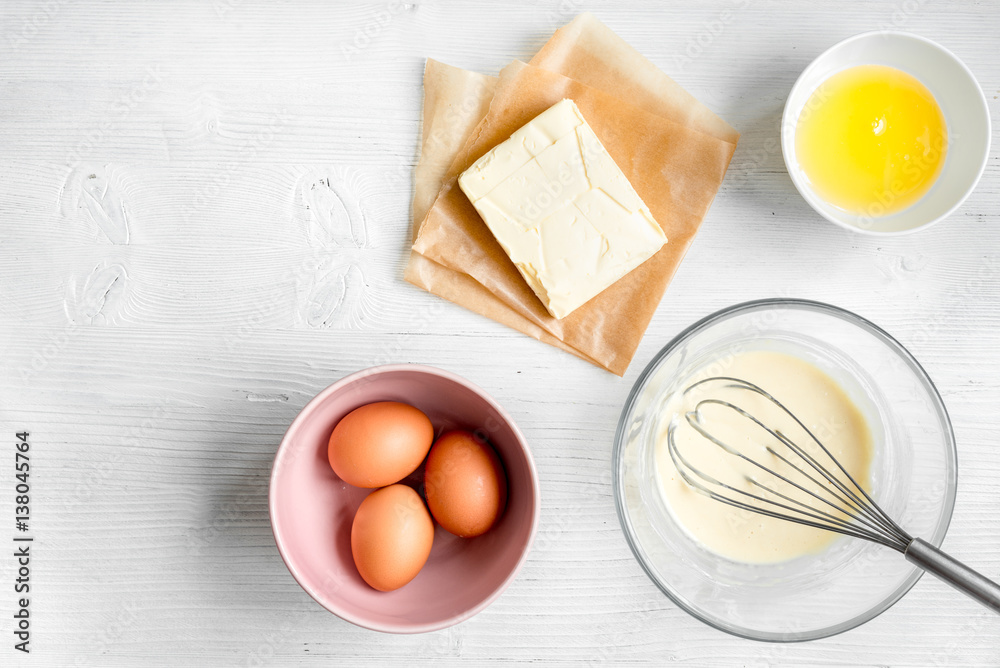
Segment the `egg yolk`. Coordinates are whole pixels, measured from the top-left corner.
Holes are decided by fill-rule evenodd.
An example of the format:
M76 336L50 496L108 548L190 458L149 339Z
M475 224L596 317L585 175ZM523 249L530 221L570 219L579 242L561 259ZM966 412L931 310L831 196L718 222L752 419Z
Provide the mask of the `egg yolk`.
M944 117L931 92L913 76L889 66L865 65L845 70L829 77L809 98L798 120L796 131L796 151L799 162L812 187L820 197L831 204L849 212L870 217L877 217L900 211L916 202L928 191L940 173L947 146L947 132Z

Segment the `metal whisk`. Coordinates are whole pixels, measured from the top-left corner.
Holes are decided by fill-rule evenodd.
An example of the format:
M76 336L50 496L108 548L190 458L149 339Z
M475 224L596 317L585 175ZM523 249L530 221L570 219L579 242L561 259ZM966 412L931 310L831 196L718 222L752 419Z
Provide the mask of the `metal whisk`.
M920 538L913 538L882 509L813 433L792 412L765 390L754 384L737 378L718 376L698 381L684 390L684 395L707 383L722 383L721 387L747 391L761 396L794 421L832 463L825 466L817 457L780 430L770 426L750 412L730 401L716 398L700 399L692 410L685 413L685 419L700 435L732 456L741 459L767 475L746 477L746 482L756 491L750 492L718 480L691 465L678 449L675 436L677 423L668 428L668 450L677 470L688 485L715 500L743 510L874 542L902 553L908 561L931 573L996 612L1000 613L1000 586ZM777 471L713 435L711 425L706 425L702 412L707 405L733 411L747 421L750 429L758 428L770 436L766 450L789 468L784 472Z

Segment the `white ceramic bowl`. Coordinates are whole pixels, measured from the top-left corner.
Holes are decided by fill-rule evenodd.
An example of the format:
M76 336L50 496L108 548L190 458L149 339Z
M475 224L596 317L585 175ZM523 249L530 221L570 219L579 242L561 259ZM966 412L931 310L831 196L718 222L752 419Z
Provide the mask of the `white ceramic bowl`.
M782 116L781 141L785 165L794 184L806 201L824 218L847 229L875 235L887 235L907 233L922 229L946 217L961 205L974 188L985 168L991 142L991 123L985 96L971 71L951 52L926 38L903 32L877 31L860 34L838 43L816 58L802 73L790 91ZM944 115L948 133L948 148L944 165L936 182L920 200L900 212L883 216L861 215L845 211L823 200L812 188L802 169L796 154L795 133L798 120L810 96L829 77L845 69L865 64L891 66L915 76L932 92Z

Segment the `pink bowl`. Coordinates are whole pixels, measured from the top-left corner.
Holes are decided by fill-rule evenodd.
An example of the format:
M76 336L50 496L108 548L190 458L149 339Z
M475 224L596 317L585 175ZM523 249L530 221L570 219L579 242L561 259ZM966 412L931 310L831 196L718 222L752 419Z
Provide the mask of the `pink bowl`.
M540 508L540 492L529 446L509 415L479 387L449 372L422 365L386 365L357 372L326 388L310 401L291 424L280 445L272 467L269 492L269 513L278 550L294 578L318 603L345 620L373 630L397 633L417 633L441 629L471 618L498 597L518 573L528 553L536 531ZM352 522L357 508L371 490L356 488L337 477L327 459L327 442L335 424L351 410L374 401L401 401L425 411L439 434L446 429L461 428L482 433L496 449L504 465L508 481L508 504L497 525L478 539L461 539L436 526L431 556L417 577L399 590L379 593L362 580L353 562L350 540ZM405 481L420 490L423 466Z

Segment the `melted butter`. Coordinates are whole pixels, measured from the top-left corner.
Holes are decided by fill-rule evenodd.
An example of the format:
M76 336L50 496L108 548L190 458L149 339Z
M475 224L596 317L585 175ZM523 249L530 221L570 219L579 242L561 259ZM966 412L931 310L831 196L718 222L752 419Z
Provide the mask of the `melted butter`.
M658 426L655 456L657 477L662 496L675 519L696 541L709 550L732 560L753 563L776 563L823 550L836 538L837 534L738 509L712 499L690 486L678 473L667 447L667 428L672 420L677 420L676 442L680 453L694 467L717 480L747 492L761 494L761 489L747 481L748 476L775 488L782 484L764 472L707 440L684 420L684 413L693 409L698 401L709 397L733 402L785 434L816 457L828 468L832 466L794 421L762 397L746 391L706 384L683 397L675 397L667 406ZM694 374L691 383L713 374L730 376L751 382L770 392L803 422L855 479L867 488L872 451L870 430L861 412L832 378L815 366L798 357L770 351L748 351L725 359L725 372ZM777 471L789 475L790 468L765 449L773 439L733 411L709 405L702 410L703 422L712 434L735 449ZM793 489L790 495L815 506L820 503Z
M897 212L913 204L927 192L938 177L946 153L947 135L945 119L932 93L913 76L892 67L865 64L845 70L827 79L810 97L798 120L795 142L798 159L813 189L826 201L849 212L875 217Z

